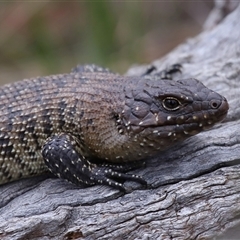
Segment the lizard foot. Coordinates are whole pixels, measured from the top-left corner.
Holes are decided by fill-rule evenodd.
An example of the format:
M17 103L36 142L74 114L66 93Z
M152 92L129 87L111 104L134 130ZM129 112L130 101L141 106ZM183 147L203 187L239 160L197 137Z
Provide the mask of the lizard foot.
M181 72L181 70L182 66L179 64L174 64L169 67L159 72L157 72L157 70L156 66L152 65L149 67L143 75L143 76L147 76L152 75L160 77L160 79L167 79L172 80L172 75L178 72L182 73Z
M93 178L95 182L98 183L106 185L111 186L120 190L126 192L127 190L122 183L122 181L124 181L128 180L137 182L144 185L147 185L147 183L144 179L139 176L132 174L128 174L117 171L115 171L107 166L105 167L99 166L95 166L92 170L92 180Z

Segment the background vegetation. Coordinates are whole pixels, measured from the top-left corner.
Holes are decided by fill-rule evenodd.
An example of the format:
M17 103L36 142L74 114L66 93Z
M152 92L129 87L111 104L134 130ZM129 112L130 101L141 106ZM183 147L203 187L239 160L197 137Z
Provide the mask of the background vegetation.
M179 43L201 31L201 27L213 5L212 1L177 1L10 1L0 2L0 84L7 82L35 76L67 72L78 63L94 63L108 67L117 72L124 73L133 63L147 63L167 53Z

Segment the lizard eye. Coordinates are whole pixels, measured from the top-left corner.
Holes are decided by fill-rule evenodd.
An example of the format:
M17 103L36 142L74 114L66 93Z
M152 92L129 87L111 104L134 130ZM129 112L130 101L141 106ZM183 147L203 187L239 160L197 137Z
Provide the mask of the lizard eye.
M167 98L163 99L163 103L162 101L163 107L167 110L172 111L176 110L180 108L181 104L178 99L171 97L165 97Z

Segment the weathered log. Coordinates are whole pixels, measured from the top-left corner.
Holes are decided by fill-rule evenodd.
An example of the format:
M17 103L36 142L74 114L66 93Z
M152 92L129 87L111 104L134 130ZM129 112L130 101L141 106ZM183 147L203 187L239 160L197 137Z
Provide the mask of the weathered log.
M185 42L163 58L152 63L159 69L175 63L181 63L183 67L181 78L194 77L202 81L209 87L225 96L229 100L230 108L229 113L225 121L210 130L197 135L152 159L147 162L147 166L133 172L144 177L150 185L148 189L142 189L132 183L126 183L133 188L132 192L125 194L105 186L97 186L86 188L77 187L60 179L50 178L45 176L22 180L0 186L0 239L6 240L23 239L162 239L175 239L179 240L192 239L239 239L240 233L238 229L240 223L240 97L240 5L236 10L227 16L219 25L208 31L203 32L198 36ZM146 66L130 68L128 74L138 74L144 71Z

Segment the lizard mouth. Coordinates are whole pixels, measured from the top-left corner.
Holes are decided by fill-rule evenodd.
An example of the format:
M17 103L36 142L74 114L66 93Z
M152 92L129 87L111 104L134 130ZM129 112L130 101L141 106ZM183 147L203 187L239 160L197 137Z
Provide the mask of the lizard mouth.
M185 129L183 132L190 135L195 135L200 132L204 130L207 130L211 128L217 123L221 122L226 116L228 112L229 106L227 101L224 97L223 100L217 106L214 101L210 104L212 108L204 113L198 115L201 115L199 122L194 117L191 117L189 121L190 122L186 121L186 124L183 124L183 129ZM197 113L195 116L198 116Z
M220 105L213 113L211 111L208 118L207 124L204 124L203 129L204 130L206 130L210 128L217 123L221 122L227 115L229 109L229 105L226 99L224 98Z
M164 133L159 135L164 135L168 134L169 136L174 135L178 136L177 135L181 134L186 135L195 135L202 131L207 130L214 126L215 124L220 122L226 117L229 107L227 100L224 97L222 101L212 101L210 104L210 109L204 111L200 111L194 114L189 114L185 116L184 115L176 118L168 118L169 120L165 125L159 126L154 125L156 126L150 124L148 127L152 129L152 131L157 132L162 132Z

